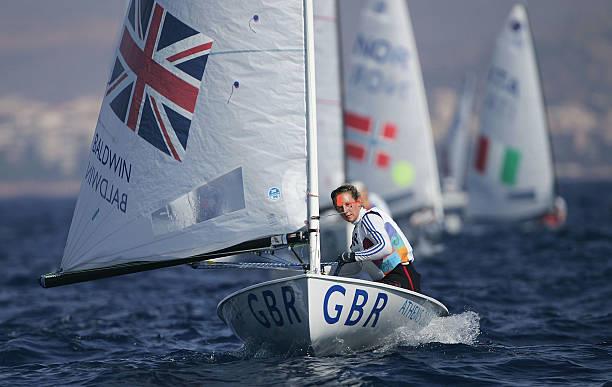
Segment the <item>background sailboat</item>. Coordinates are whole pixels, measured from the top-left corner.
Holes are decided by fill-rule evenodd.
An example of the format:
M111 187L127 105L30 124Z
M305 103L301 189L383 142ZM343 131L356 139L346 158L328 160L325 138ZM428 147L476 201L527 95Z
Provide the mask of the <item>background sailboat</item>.
M467 216L473 220L514 222L538 218L552 209L557 195L550 137L539 72L526 10L523 5L517 4L512 9L497 39L491 67L487 78L486 93L481 112L480 129L470 164L467 183L469 198Z
M439 231L443 220L442 199L433 137L419 60L406 2L401 0L379 1L341 2L344 68L345 141L347 157L347 175L349 180L362 180L370 191L380 194L387 203L393 215L403 227L411 227L407 232L425 244L424 234Z
M465 207L467 203L467 195L465 191L465 180L471 133L470 134L473 103L476 86L475 76L470 75L465 78L460 97L455 112L451 127L450 127L442 148L442 194L444 210L444 221L446 233L456 234L461 230Z

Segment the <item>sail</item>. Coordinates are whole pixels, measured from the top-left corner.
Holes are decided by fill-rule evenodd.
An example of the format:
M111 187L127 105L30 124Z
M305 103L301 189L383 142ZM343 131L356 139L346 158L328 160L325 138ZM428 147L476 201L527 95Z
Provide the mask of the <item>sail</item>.
M132 0L120 32L119 41L93 139L61 266L61 271L75 271L128 263L158 261L187 257L227 248L262 237L290 233L304 226L307 215L307 132L304 5L302 0L193 0L189 1L151 0Z
M467 76L463 85L461 94L455 114L444 145L444 178L443 185L444 191L460 191L463 189L467 165L471 115L475 91L476 82L474 76Z
M552 205L554 194L554 174L550 142L540 80L527 13L523 5L518 4L513 7L497 39L491 67L489 71L480 121L480 132L477 137L469 167L467 180L469 200L467 211L468 217L493 220L512 221L525 219L542 214Z
M345 141L348 180L362 180L370 191L380 194L388 203L394 216L406 214L425 207L434 208L436 214L442 214L440 188L435 151L427 103L418 55L406 2L402 0L369 1L361 2L359 15L348 21L343 12L341 23L343 32L347 31L347 41L343 37L344 77L344 105ZM347 0L342 9L353 6Z
M319 158L319 190L321 197L320 208L331 208L330 193L345 181L344 170L343 130L342 117L340 75L340 60L336 11L336 0L314 0L314 39L316 58L316 87L318 144Z

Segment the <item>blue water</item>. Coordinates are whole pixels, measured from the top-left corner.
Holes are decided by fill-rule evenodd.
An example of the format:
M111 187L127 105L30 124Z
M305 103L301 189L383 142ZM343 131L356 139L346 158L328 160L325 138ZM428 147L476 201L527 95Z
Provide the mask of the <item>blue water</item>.
M215 314L217 302L233 291L268 278L265 271L199 271L186 267L173 268L51 289L41 289L37 283L39 274L54 270L60 261L75 202L67 199L25 199L0 202L0 349L0 385L218 385L222 384L269 385L493 385L612 385L612 182L579 183L568 182L561 185L561 192L568 200L569 216L567 228L557 233L527 233L508 230L469 233L445 240L443 253L416 262L423 276L423 291L443 302L453 314L416 335L404 331L386 341L379 350L325 357L273 353L257 348L244 348Z

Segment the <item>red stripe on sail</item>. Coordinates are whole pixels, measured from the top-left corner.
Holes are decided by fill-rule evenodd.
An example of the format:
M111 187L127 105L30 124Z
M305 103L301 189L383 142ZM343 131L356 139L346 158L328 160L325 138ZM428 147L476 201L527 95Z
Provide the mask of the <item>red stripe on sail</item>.
M386 153L382 152L378 152L376 156L376 165L381 168L388 168L388 167L390 163L390 156Z
M481 135L478 140L477 149L477 154L475 166L475 169L482 174L485 172L488 155L489 147L489 139Z
M151 95L150 97L154 111L160 127L164 136L165 141L173 156L177 161L181 161L181 160L174 147L170 138L167 130L163 122L162 118L158 109L156 100Z
M357 144L349 142L346 142L345 146L346 154L349 158L355 159L360 161L364 161L365 159L366 150L364 146Z
M141 50L125 28L120 45L120 51L127 64L137 77L127 122L128 127L135 131L142 102L145 85L152 87L159 93L187 111L193 114L199 89L188 83L172 73L159 64L153 61L152 57L164 10L157 4L154 10L144 51Z
M396 137L397 132L397 128L395 124L391 123L386 123L383 129L382 136L383 138L390 139L395 139Z
M106 95L107 95L113 91L127 76L128 75L124 73L114 82L112 86L110 86L106 93Z
M202 51L209 50L212 46L212 42L208 42L185 51L178 53L167 58L168 61L173 62L191 55Z
M349 112L345 112L344 116L345 124L347 127L363 132L368 133L370 130L371 122L370 118L366 116L362 116L354 113Z

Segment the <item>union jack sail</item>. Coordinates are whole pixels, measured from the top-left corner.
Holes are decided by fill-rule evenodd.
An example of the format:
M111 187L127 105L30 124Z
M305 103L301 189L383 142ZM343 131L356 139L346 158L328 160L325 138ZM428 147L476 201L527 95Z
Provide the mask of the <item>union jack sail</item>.
M125 23L113 70L106 91L106 98L111 108L118 118L142 138L161 151L179 161L184 157L192 119L201 82L213 41L200 32L192 28L175 16L168 12L159 4L153 0L132 0Z

